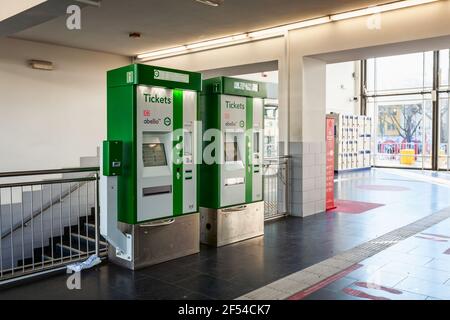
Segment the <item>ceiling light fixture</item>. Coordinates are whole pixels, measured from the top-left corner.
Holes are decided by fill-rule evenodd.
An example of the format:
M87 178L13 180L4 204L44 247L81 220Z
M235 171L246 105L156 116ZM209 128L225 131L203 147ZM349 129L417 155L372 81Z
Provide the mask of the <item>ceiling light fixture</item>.
M294 23L240 34L232 36L199 42L176 47L139 54L136 58L141 61L153 60L187 53L200 51L212 48L217 48L245 42L271 38L281 36L287 31L305 28L309 27L352 18L374 14L401 9L430 3L439 1L441 0L403 0L381 5L346 12L317 18L301 21ZM224 3L220 0L195 0L202 3L211 2L216 3Z
M336 21L348 19L363 16L381 13L383 12L396 10L411 7L430 3L435 2L440 0L405 0L403 1L399 1L377 6L372 6L367 8L351 11L333 15L330 16L331 20Z
M31 68L39 70L50 71L54 70L54 66L52 62L48 61L38 60L29 60L28 63Z
M195 1L209 6L216 7L217 7L223 4L224 0L195 0Z
M248 36L253 39L267 38L268 37L281 35L287 31L292 30L304 28L313 26L327 23L331 21L329 16L308 20L277 27L265 29L249 33Z
M222 38L211 40L204 41L191 44L187 45L186 46L187 50L192 49L204 48L218 45L226 43L231 43L247 39L249 35L245 34L241 34L239 35L238 35Z
M147 53L141 54L136 57L139 59L143 59L160 56L169 55L186 51L186 46L180 46L176 47L160 50Z

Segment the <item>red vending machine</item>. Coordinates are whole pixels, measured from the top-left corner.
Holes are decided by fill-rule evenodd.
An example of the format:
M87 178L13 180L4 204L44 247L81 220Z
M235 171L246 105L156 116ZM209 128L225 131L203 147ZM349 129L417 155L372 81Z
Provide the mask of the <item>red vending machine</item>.
M334 156L335 150L335 119L331 117L326 117L326 211L331 210L336 208L334 201L334 168L335 154Z

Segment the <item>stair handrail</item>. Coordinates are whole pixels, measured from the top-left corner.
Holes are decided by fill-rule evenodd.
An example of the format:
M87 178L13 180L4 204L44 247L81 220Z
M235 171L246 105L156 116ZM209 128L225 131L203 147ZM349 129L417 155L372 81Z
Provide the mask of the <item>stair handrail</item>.
M89 181L96 181L98 176L96 173L101 169L98 167L81 167L79 168L72 168L58 169L42 170L20 171L0 173L0 178L11 177L31 176L44 175L58 174L73 173L94 172L94 175L81 178L59 179L25 182L0 184L0 188L17 187L37 185L48 185L62 183L69 183L78 182L78 184L70 188L62 194L51 199L44 205L40 208L36 210L22 222L18 223L4 233L2 233L0 239L4 239L16 231L22 228L22 226L27 226L29 222L42 214L54 205L59 203Z
M43 175L58 174L71 173L94 172L98 172L100 169L100 167L79 167L77 168L67 168L59 169L37 170L18 171L4 172L0 172L0 178L12 177L29 176Z

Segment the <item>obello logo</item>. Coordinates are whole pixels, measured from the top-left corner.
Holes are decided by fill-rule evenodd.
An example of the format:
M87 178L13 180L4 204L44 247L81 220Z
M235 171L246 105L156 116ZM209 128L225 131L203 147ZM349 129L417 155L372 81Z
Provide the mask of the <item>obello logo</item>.
M171 124L171 119L168 117L167 116L164 120L164 124L167 126L170 126Z
M240 121L240 127L243 128L244 128L245 124L245 122L244 121Z
M156 78L154 79L159 78L160 74L158 70L154 70L154 78Z

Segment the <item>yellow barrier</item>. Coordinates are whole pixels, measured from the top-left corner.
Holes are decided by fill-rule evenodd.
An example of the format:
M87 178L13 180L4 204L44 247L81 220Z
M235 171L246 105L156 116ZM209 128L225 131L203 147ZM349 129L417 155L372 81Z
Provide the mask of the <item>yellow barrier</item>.
M413 165L415 162L415 150L413 149L404 149L400 151L400 164L407 165Z

